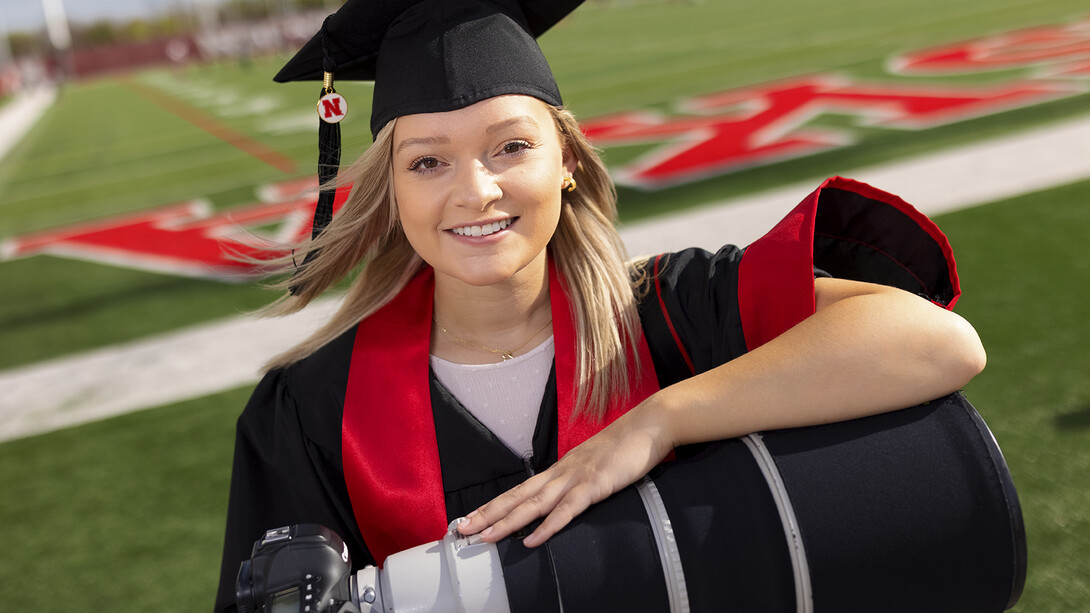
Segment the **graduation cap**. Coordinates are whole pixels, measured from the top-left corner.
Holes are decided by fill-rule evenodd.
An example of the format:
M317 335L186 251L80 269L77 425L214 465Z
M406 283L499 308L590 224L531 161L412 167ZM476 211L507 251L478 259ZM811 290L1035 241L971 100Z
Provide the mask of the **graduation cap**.
M370 127L374 136L392 119L404 115L455 110L498 95L513 94L531 95L557 107L562 104L560 92L535 39L577 7L583 0L349 0L325 21L321 29L274 77L275 82L324 81L319 104L319 178L323 187L335 178L340 155L339 121L347 112L347 103L333 90L333 78L375 81ZM332 220L332 191L322 190L315 213L313 238Z

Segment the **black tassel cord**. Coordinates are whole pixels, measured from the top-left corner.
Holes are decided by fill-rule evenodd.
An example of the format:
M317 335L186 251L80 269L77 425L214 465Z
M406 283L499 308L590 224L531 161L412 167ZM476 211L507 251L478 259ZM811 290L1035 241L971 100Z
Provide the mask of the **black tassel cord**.
M336 191L333 185L338 173L341 151L341 136L339 123L327 121L324 117L322 100L325 96L335 93L333 86L333 78L336 68L329 45L326 24L321 28L323 48L323 67L325 77L319 98L318 112L320 119L319 125L318 162L319 193L312 224L312 240L316 239L333 219L333 207ZM318 253L318 249L309 249L301 266L297 267L296 276L309 264ZM294 295L301 291L300 283L293 283L290 291Z

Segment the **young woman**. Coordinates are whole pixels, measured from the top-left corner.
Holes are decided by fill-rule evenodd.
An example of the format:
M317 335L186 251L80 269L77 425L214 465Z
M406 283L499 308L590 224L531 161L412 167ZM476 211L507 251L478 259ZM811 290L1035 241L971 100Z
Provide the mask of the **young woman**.
M615 228L615 193L605 168L561 102L533 37L575 7L465 1L376 3L350 0L315 39L293 62L308 66L281 79L313 78L313 64L361 37L369 40L332 58L339 72L376 80L373 145L341 176L354 187L335 219L308 248L316 254L292 279L299 292L279 306L295 311L358 267L339 313L310 339L276 359L240 418L218 610L233 607L235 577L253 542L271 527L304 522L325 524L346 539L355 565L380 564L388 554L441 537L449 519L469 515L459 529L494 542L544 517L523 543L537 547L588 507L635 481L681 446L766 430L844 420L918 404L960 388L984 367L985 354L973 327L944 307L957 299L957 280L942 233L896 198L848 180L828 181L783 224L749 249L692 250L629 262ZM886 276L882 264L841 267L848 251L815 263L814 229L839 202L862 218L881 210L866 240L895 255L919 248L895 246L905 232L924 239L926 254ZM858 224L845 224L844 241L854 245ZM859 281L869 277L913 290ZM856 280L833 278L843 268Z

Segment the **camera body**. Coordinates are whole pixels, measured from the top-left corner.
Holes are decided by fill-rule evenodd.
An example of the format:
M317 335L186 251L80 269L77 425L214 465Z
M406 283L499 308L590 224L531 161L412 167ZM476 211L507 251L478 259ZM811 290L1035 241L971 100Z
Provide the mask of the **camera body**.
M241 565L236 586L236 597L240 613L263 611L269 613L359 613L359 606L353 600L355 579L352 575L350 558L347 546L341 538L330 529L314 524L300 524L270 530L254 544L251 557Z
M510 613L501 561L495 544L483 542L476 536L465 537L456 530L460 518L450 523L444 538L390 555L382 568L369 565L353 574L349 555L342 539L330 529L315 524L301 524L269 530L254 546L252 558L241 565L236 586L236 597L240 612L293 613L365 613L419 611L434 613Z

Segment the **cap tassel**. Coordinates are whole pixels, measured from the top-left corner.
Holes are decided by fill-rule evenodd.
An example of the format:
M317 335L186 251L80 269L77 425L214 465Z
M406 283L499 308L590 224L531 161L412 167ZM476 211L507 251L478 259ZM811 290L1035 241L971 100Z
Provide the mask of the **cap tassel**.
M331 16L324 23L322 29L324 80L317 107L319 118L318 167L319 193L312 224L312 241L320 235L332 220L336 190L334 184L338 174L341 152L341 136L339 123L347 113L347 104L344 98L334 90L333 83L336 66L329 48L326 26ZM297 267L296 276L316 257L318 249L309 249L301 266ZM291 294L296 295L301 291L300 283L293 283L290 288Z
M317 237L332 220L335 190L331 183L337 179L341 153L341 135L339 123L329 121L326 116L332 116L339 111L339 116L343 117L344 106L342 98L333 89L333 74L325 71L325 78L319 104L319 113L322 118L319 128L319 146L318 169L320 191L313 221L312 239Z

